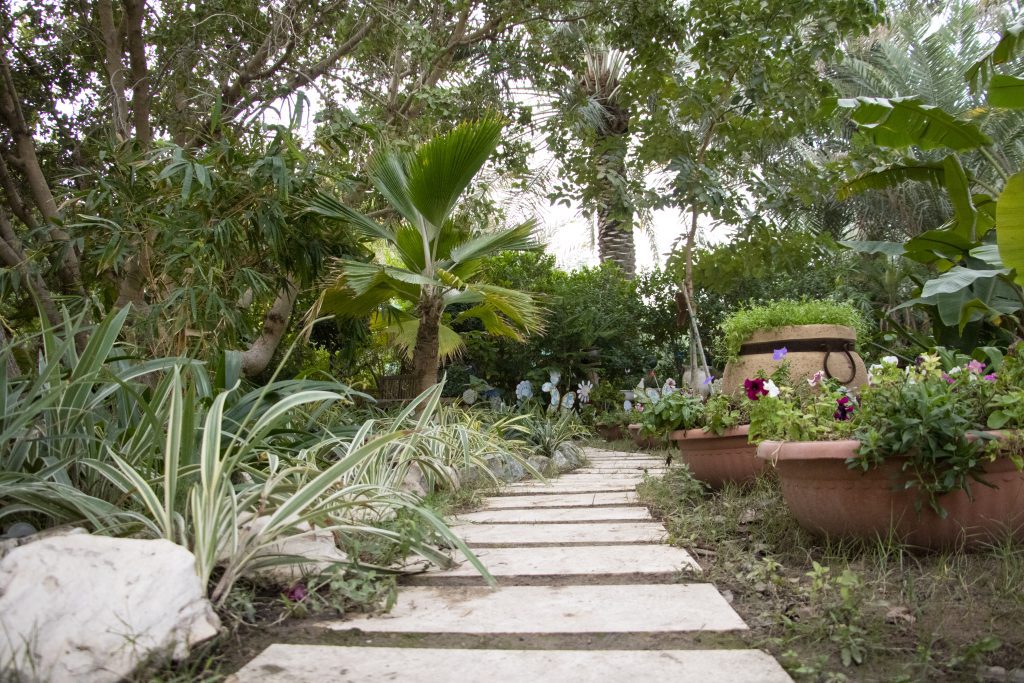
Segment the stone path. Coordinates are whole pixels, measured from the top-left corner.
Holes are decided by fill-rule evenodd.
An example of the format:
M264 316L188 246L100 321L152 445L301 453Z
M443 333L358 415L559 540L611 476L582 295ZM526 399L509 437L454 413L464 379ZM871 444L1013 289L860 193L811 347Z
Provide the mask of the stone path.
M389 614L324 623L324 631L366 635L354 645L275 644L267 648L232 678L239 683L288 683L330 681L439 683L459 680L492 682L569 683L577 681L609 682L633 680L712 681L719 683L784 683L792 680L771 656L758 650L738 649L733 635L748 628L713 585L700 582L700 567L686 551L664 544L665 531L636 500L635 487L646 471L656 475L664 471L664 462L643 454L588 450L589 467L546 482L515 483L487 501L483 510L461 516L452 526L499 582L499 589L488 588L468 561L448 571L432 571L410 578Z

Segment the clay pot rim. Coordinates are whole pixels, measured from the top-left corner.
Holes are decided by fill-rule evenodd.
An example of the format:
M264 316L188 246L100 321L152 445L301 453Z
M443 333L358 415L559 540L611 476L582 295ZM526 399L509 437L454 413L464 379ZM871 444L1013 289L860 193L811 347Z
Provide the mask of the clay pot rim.
M848 326L833 324L808 324L806 325L788 325L775 328L759 328L750 334L744 343L762 343L780 341L797 338L802 339L812 339L816 337L824 337L848 339L854 343L857 339L857 331Z
M678 430L672 431L669 435L669 439L673 441L704 439L718 439L742 437L749 437L749 424L738 425L738 426L726 429L721 435L706 431L702 428L686 430Z
M852 439L842 440L808 441L777 441L767 440L760 443L757 448L757 457L774 463L778 461L829 460L845 460L856 456L855 450L862 444L858 440ZM996 440L1004 440L1014 433L1014 430L978 430L995 436ZM973 440L978 437L968 434L968 439Z

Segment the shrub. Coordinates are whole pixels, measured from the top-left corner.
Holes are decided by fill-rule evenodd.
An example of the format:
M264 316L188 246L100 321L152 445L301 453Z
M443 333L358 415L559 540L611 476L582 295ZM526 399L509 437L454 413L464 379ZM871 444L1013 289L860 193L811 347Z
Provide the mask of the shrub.
M738 357L741 346L757 330L769 330L792 325L828 324L852 327L861 337L869 333L869 328L860 312L849 303L813 300L779 300L766 305L743 308L726 317L720 325L721 336L716 340L716 355L731 361Z

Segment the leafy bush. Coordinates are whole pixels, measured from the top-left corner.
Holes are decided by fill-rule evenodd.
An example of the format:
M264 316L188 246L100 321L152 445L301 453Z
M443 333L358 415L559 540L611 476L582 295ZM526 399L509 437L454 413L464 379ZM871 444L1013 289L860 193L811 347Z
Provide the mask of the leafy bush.
M722 335L717 341L716 351L720 357L731 360L737 358L742 344L757 330L770 330L792 325L829 324L851 327L861 336L867 334L869 329L863 317L858 310L848 303L812 300L779 300L763 306L754 306L738 310L727 317L720 325Z
M696 428L702 424L704 413L704 406L701 397L682 391L676 391L662 396L658 401L648 404L639 417L642 433L646 435L662 436L676 430L686 430Z
M38 526L78 523L102 534L163 538L187 547L195 554L198 574L210 587L211 599L222 604L235 581L249 570L303 559L268 555L269 548L287 537L304 533L307 523L340 534L369 534L445 566L451 561L434 547L376 523L402 510L464 553L470 553L436 516L399 488L414 461L441 478L447 475L446 464L479 456L477 432L436 422L441 386L434 386L389 420L368 419L354 427L331 422L330 406L346 402L354 393L334 382L280 381L246 393L238 388L239 361L229 359L212 378L203 364L181 357L138 362L117 341L128 314L127 308L106 317L95 329L80 354L74 343L82 321L67 320L63 335L45 326L37 340L40 359L33 373L14 377L7 374L15 343L0 351L0 519L31 521ZM245 526L255 517L264 517L265 524ZM466 556L488 577L474 556Z
M585 437L589 435L589 430L579 422L574 414L566 412L554 417L543 414L529 415L524 424L526 441L532 448L534 453L548 457L552 457L562 444L571 443L576 439Z

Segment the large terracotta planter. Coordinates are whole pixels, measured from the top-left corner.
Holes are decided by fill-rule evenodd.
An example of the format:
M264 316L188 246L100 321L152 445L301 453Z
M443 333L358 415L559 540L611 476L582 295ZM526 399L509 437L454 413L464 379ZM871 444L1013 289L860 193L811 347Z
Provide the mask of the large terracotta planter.
M819 371L824 371L848 387L858 387L867 383L867 373L863 361L854 349L856 338L856 331L848 327L836 325L802 325L755 332L742 346L739 357L726 365L723 378L723 392L735 394L741 392L746 379L753 378L759 374L769 375L784 362L789 361L791 380L795 384L812 377ZM773 360L773 350L785 347L789 350L783 360Z
M853 457L859 442L852 440L826 442L763 442L758 448L758 457L774 464L779 476L782 492L789 509L804 528L819 535L894 538L914 546L937 549L966 545L973 546L1004 538L1009 531L1019 540L1024 540L1024 473L1018 471L1008 457L985 464L983 478L995 488L970 481L970 496L960 489L941 496L938 503L949 513L943 519L932 511L923 495L916 489L903 488L908 476L901 469L901 459L893 458L866 472L847 468L846 459Z
M686 464L694 477L714 488L720 488L728 483L741 484L751 483L768 467L765 461L757 457L757 447L748 442L749 425L742 425L728 430L721 436L706 432L702 429L675 431L670 434L670 439L676 443L680 451L680 460Z
M656 447L656 441L654 437L648 436L641 436L641 424L628 424L628 430L636 446L645 449L652 449Z

